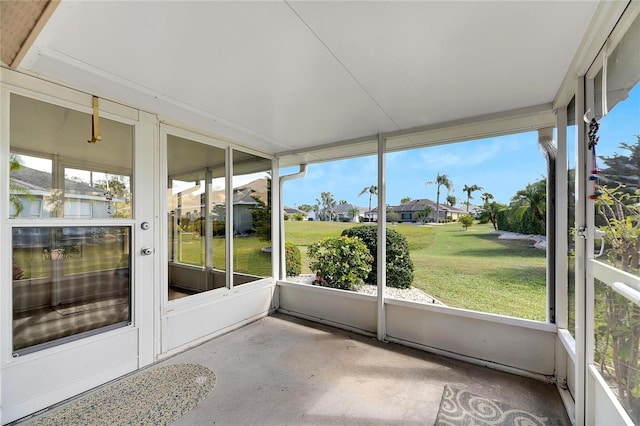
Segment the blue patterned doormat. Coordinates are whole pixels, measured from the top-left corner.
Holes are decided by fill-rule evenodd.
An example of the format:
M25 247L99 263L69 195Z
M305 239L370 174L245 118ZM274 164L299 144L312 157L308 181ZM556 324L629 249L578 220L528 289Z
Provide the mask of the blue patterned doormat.
M59 425L72 426L83 425L165 425L175 420L193 408L206 397L215 385L216 378L213 372L204 366L192 364L178 364L165 366L134 374L96 391L42 415L27 424L40 426Z
M557 419L539 416L523 410L513 408L506 404L488 399L445 385L436 421L435 426L509 426L517 425L538 426L559 426L563 424Z

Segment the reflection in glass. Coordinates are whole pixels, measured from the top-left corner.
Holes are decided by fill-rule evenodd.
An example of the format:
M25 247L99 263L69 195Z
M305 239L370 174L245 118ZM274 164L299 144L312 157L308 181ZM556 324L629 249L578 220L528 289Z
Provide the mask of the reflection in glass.
M168 179L167 197L168 227L168 299L172 300L194 294L226 286L225 264L226 260L225 235L225 150L205 144L177 137L172 135L167 135L167 157Z
M46 345L63 342L94 333L99 329L110 328L127 325L131 320L131 289L130 228L118 226L102 227L13 227L12 234L13 329L13 353L24 353L34 351Z
M234 286L257 280L271 275L271 160L234 150L233 155L233 232L234 236L233 251L234 273Z
M575 339L575 237L575 178L576 172L575 165L576 163L575 158L576 154L575 145L575 126L571 126L567 128L567 157L568 161L567 176L567 204L568 202L567 215L568 232L567 239L568 243L567 258L567 263L568 269L567 273L568 295L568 330Z
M640 423L640 395L638 391L640 387L640 307L629 300L618 294L599 280L595 280L594 329L594 364L636 425Z
M91 131L91 115L17 95L11 93L10 128L10 190L9 217L23 219L75 218L84 219L131 218L131 202L132 196L130 182L133 171L133 126L103 118L99 119L103 141L93 144L86 143Z

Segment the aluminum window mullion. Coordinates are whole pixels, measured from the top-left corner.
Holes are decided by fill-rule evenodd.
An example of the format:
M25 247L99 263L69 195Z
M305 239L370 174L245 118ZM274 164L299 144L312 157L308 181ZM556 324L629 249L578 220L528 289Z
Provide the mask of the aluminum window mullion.
M234 274L233 265L233 186L233 150L230 146L226 148L225 173L225 179L226 183L225 188L225 212L226 218L225 223L225 236L226 242L225 246L226 252L226 287L229 289L233 288L233 278Z

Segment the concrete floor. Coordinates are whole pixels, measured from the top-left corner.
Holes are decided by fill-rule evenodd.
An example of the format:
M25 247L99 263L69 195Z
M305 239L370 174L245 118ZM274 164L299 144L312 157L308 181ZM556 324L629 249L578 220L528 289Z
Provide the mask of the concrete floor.
M212 370L216 376L215 387L203 401L172 424L188 426L199 425L434 425L445 384L543 416L559 419L562 425L571 425L559 395L554 385L474 365L391 343L382 343L372 338L277 313L155 364L151 368L174 364L199 364ZM17 423L30 423L47 414L46 410L38 416Z
M197 363L210 368L216 375L217 381L213 390L203 402L181 417L174 425L294 425L315 424L348 425L364 424L371 425L432 425L436 417L444 385L449 385L541 415L560 419L562 424L570 424L558 393L553 385L458 361L395 344L381 343L375 339L283 315L277 314L210 341L164 361L160 365L179 363Z

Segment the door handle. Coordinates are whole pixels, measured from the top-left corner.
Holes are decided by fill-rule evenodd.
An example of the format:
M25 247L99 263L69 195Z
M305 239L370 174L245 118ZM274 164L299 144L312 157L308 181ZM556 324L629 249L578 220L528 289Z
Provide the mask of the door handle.
M153 252L153 250L152 249L148 247L145 247L140 250L140 252L141 254L147 256L152 254Z

